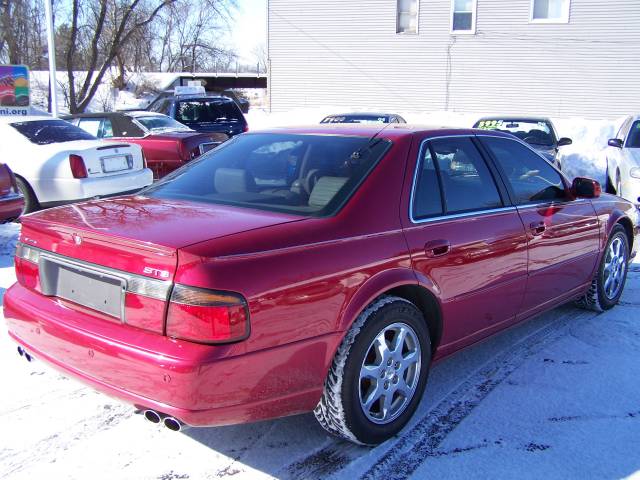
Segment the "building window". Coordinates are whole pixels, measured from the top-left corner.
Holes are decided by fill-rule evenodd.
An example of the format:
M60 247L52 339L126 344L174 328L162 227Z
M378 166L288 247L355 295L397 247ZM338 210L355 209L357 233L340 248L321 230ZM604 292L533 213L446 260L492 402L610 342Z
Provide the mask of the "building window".
M531 22L550 23L569 23L570 0L531 0Z
M451 33L465 33L474 34L476 29L476 23L475 19L476 15L476 0L452 0L451 7Z
M418 0L397 0L397 13L396 32L406 34L418 34L418 17L419 5Z

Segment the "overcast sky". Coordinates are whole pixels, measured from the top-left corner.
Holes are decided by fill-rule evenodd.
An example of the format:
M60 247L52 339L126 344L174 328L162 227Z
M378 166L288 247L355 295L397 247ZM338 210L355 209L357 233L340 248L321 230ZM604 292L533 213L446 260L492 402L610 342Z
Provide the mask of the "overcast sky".
M266 0L238 0L239 9L237 14L235 28L233 28L233 43L236 50L240 56L244 57L245 61L250 62L254 61L253 49L261 43L266 43Z

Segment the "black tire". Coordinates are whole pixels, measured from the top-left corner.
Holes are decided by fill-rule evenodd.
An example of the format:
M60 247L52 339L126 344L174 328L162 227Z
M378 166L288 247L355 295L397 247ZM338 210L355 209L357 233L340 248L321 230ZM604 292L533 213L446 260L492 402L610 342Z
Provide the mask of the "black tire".
M25 204L22 214L27 214L39 210L40 206L36 196L31 187L25 180L20 177L16 177L16 183L20 192L23 195Z
M427 325L419 309L412 303L399 297L383 296L372 303L359 316L345 336L335 356L326 380L323 394L314 411L316 418L325 430L332 434L358 444L369 445L377 445L398 433L413 415L419 403L426 384L431 357L431 345ZM383 424L375 423L367 417L361 404L360 395L361 382L360 371L374 339L388 328L396 325L408 325L420 348L420 367L414 375L416 387L411 397L404 401L404 409L398 409L398 416ZM404 398L392 393L389 398Z
M618 303L623 292L628 271L629 253L629 241L625 230L623 226L618 224L613 228L596 274L587 293L582 297L576 301L576 305L583 308L600 312L611 309ZM616 294L609 296L605 290L605 285L607 278L606 263L607 265L607 254L612 244L617 241L620 241L624 250L625 260L622 273L622 279Z
M608 167L607 166L606 175L606 182L605 189L606 193L612 194L616 194L615 189L611 180L609 173Z

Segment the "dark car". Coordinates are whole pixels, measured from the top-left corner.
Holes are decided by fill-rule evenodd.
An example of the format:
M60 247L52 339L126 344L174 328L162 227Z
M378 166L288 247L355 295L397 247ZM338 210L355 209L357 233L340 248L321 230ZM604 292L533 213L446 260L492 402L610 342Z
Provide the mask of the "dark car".
M0 223L4 223L12 221L18 218L24 209L24 199L18 188L15 176L11 170L6 164L0 163Z
M387 113L370 113L361 112L357 113L352 113L331 115L324 118L320 123L326 124L345 123L406 123L405 119L399 115Z
M248 124L238 104L232 99L228 97L201 93L187 94L161 95L148 106L146 110L164 114L197 131L208 133L212 132L223 133L231 137L248 131Z
M30 215L24 219L15 262L18 281L4 295L4 318L21 355L43 359L95 388L132 403L148 420L178 431L184 423L195 426L229 425L312 411L327 431L360 444L377 444L397 434L417 410L431 364L506 328L572 300L593 308L610 309L620 301L630 261L638 250L635 205L621 198L601 193L598 182L584 178L568 179L518 138L502 133L440 128L386 128L382 125L319 125L308 128L286 128L238 136L135 195L89 202Z
M561 169L562 167L558 157L559 147L572 144L572 140L566 137L558 138L557 132L551 120L543 117L508 116L504 117L483 117L474 124L474 128L489 130L499 131L512 134L529 144L538 151L551 163Z
M119 142L135 143L142 148L149 168L153 171L154 179L160 178L207 151L219 145L228 139L228 135L221 133L204 133L196 131L163 114L146 111L127 111L78 114L63 117L68 121L100 139L111 140Z

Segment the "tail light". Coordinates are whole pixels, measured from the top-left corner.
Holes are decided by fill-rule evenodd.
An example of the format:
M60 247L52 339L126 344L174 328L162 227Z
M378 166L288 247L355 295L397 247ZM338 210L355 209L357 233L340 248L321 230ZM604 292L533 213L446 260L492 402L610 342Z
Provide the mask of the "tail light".
M249 127L248 124L245 124L243 128L243 133L245 133L249 131Z
M214 291L180 285L176 284L173 289L167 315L167 336L200 343L227 343L245 339L249 334L250 327L247 303L243 297L234 293Z
M15 270L18 283L27 288L34 290L39 290L39 250L34 249L22 243L18 243L16 248L15 261Z
M71 170L73 177L78 179L83 178L87 178L88 174L83 158L79 155L71 154L69 157L69 162Z

